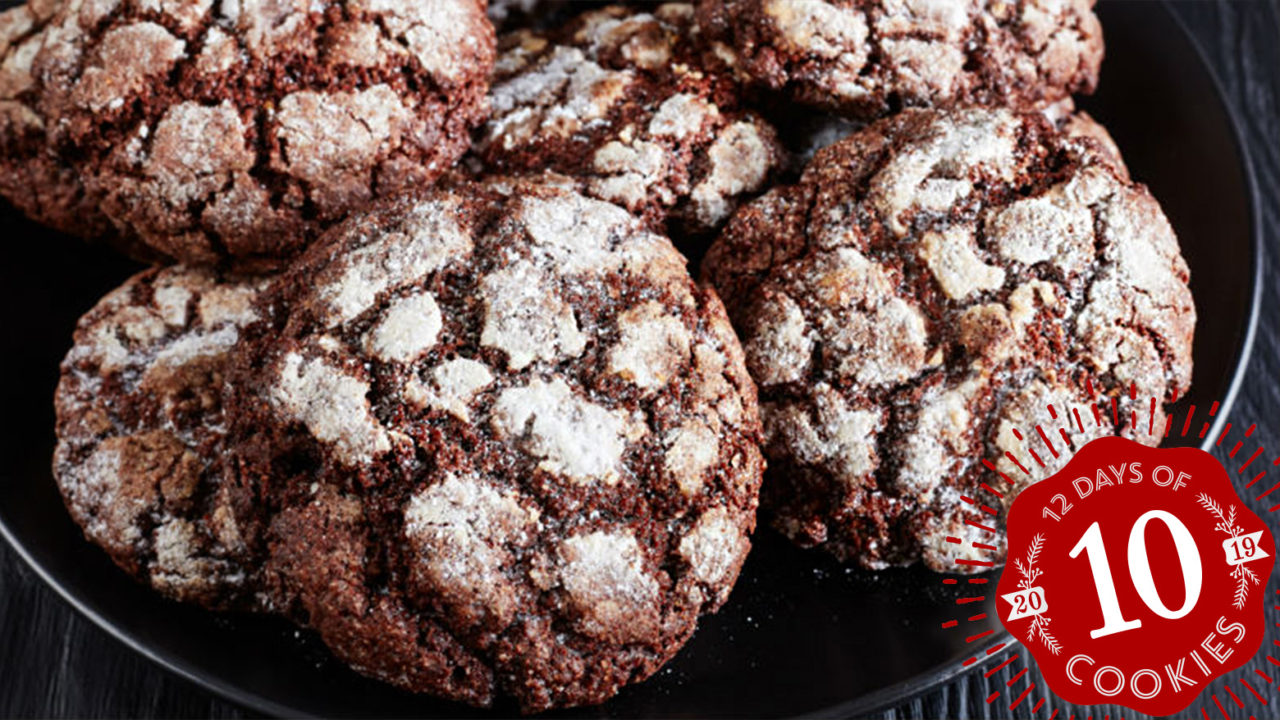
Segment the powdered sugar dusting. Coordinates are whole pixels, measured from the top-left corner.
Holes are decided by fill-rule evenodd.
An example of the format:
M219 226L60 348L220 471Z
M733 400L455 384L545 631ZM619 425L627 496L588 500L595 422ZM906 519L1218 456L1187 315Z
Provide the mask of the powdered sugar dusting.
M345 222L273 284L268 303L285 315L248 334L247 357L234 366L236 456L244 474L262 478L294 467L303 482L264 484L269 502L282 505L265 539L271 562L263 574L286 603L296 604L341 658L407 689L484 698L509 689L532 708L600 700L674 653L693 630L699 615L719 607L735 578L754 518L760 479L759 418L740 350L715 293L692 282L679 252L626 211L541 180L510 176L494 181L455 180ZM406 216L445 197L456 199L454 216L468 251L421 273L405 269L419 237ZM510 679L495 689L489 677Z
M94 112L117 109L123 104L125 96L138 91L150 76L164 75L185 54L186 43L173 36L161 25L148 21L110 28L101 39L98 54L100 64L87 67L72 93L72 102Z
M648 133L655 136L669 136L678 141L698 132L705 122L712 121L719 118L719 109L706 100L690 93L681 93L672 96L663 101L649 122Z
M599 531L567 538L559 547L561 580L571 599L583 616L582 631L589 635L623 642L642 640L657 630L656 609L653 604L659 593L657 581L645 570L643 556L634 535L628 530L620 532Z
M1081 391L1074 391L1056 384L1037 379L1020 388L1005 401L994 423L991 441L1000 453L995 460L996 467L1021 486L1029 485L1050 476L1064 466L1069 458L1065 453L1057 457L1042 455L1044 468L1038 463L1028 464L1029 477L1003 454L1008 452L1019 458L1026 456L1023 443L1014 434L1014 430L1024 432L1037 426L1055 427L1060 423L1049 415L1048 406L1052 404L1055 408L1088 407L1088 397ZM1107 416L1100 425L1091 416L1082 431L1078 429L1071 435L1078 448L1094 438L1112 434L1113 429Z
M423 580L442 591L448 601L464 606L483 607L503 625L510 622L518 608L518 590L505 569L513 560L508 546L523 547L532 542L539 514L522 506L513 493L499 491L479 477L449 475L443 480L412 496L405 509L405 533L415 551L413 572L424 574Z
M114 225L139 244L177 261L257 271L278 268L312 242L323 230L374 199L433 182L468 149L470 131L486 114L484 94L494 57L494 33L478 0L355 0L336 13L307 0L254 1L142 0L135 2L39 3L42 40L0 54L0 103L15 99L21 104L0 108L5 134L20 121L24 157L0 169L0 188L25 210L65 229L96 237ZM38 76L41 96L38 103L28 97ZM19 99L5 95L10 80Z
M1017 121L1011 112L975 110L953 114L938 120L925 138L894 157L873 180L870 193L871 199L891 229L900 236L908 232L903 215L908 211L944 211L973 191L970 180L966 176L952 177L951 168L976 166L991 177L1007 180L1012 179Z
M675 222L699 235L715 229L746 195L759 191L785 159L774 130L766 121L742 108L731 53L716 53L706 46L691 5L670 2L648 12L617 6L588 11L559 28L542 32L522 30L505 37L492 94L494 113L477 147L477 158L491 171L507 173L558 173L587 195L616 203L652 224Z
M384 153L400 144L400 135L412 129L413 115L400 96L386 85L377 85L355 92L323 93L307 90L283 97L276 118L275 131L284 151L271 161L274 167L295 177L312 187L315 198L323 211L328 212L331 207L343 207L372 197L374 168Z
M311 434L321 441L332 444L339 458L348 465L356 465L370 460L374 455L388 451L391 446L386 431L373 415L367 396L370 390L369 385L322 360L307 358L291 351L283 357L275 385L271 390L271 399L282 414L306 425Z
M496 83L491 90L492 120L486 131L485 142L502 144L508 148L543 133L568 136L603 119L611 107L622 99L633 77L630 73L605 70L595 63L588 60L581 50L575 48L557 47L535 71L520 74L507 81Z
M608 371L616 374L647 390L655 390L665 385L689 357L691 336L679 318L669 314L658 302L650 301L637 306L621 314L618 319L620 340L608 353Z
M984 378L979 376L967 378L954 386L941 386L928 390L920 400L915 425L901 444L901 462L896 481L901 491L921 502L930 502L939 485L939 479L954 475L959 465L970 457L972 448L969 436L975 425L970 409L973 405L973 396L985 386Z
M442 325L441 311L430 292L422 291L399 299L390 305L377 323L368 333L366 340L369 351L377 357L387 362L410 362L435 345Z
M465 422L471 422L470 403L476 394L494 382L493 375L485 364L467 358L457 358L445 362L431 370L429 386L412 377L405 389L406 398L420 407L431 407L451 414Z
M1102 32L1090 2L1065 2L1018 4L975 2L971 0L884 0L851 4L821 0L716 0L702 4L721 18L747 70L758 80L788 91L801 102L865 119L884 116L899 106L943 107L980 103L1016 107L1057 100L1079 90L1090 91L1096 82L1102 54ZM982 57L970 58L972 49L981 46Z
M797 303L787 294L768 288L763 293L755 312L754 333L743 339L748 366L757 382L770 385L796 381L808 374L814 347L811 330Z
M698 420L688 420L663 438L667 448L664 464L665 471L674 477L682 492L690 496L697 495L703 489L705 473L715 465L719 455L719 436L704 423Z
M716 507L702 514L689 532L680 541L679 552L689 563L694 575L698 580L711 586L727 588L725 582L740 566L749 548L749 543L739 524L732 519L723 507Z
M543 458L538 467L562 475L579 484L598 482L612 484L618 481L621 461L626 442L636 432L627 416L590 402L573 392L563 380L556 378L549 381L535 380L525 386L504 390L493 407L493 424L496 431L518 443L533 456Z
M409 209L401 226L348 253L344 261L335 265L320 278L318 292L330 308L330 322L335 324L351 320L372 306L382 293L407 285L451 262L465 257L472 251L472 240L457 220L458 210L456 202L447 197L416 202Z
M568 273L611 270L621 263L616 246L623 237L632 233L636 227L634 219L616 206L572 194L566 194L551 198L528 198L522 206L521 218L539 249L548 260L555 263Z
M505 351L511 369L520 370L536 360L556 361L562 357L573 357L583 352L587 338L580 332L573 309L559 294L554 282L540 265L521 258L505 268L487 275L481 282L485 306L484 328L481 335L481 344Z
M721 223L736 205L732 199L743 194L757 191L764 186L769 173L778 162L774 139L761 122L754 118L750 121L736 121L720 132L706 153L712 168L708 176L694 187L691 196L697 218L702 225L713 227Z
M940 232L926 232L921 239L921 255L948 297L960 300L978 292L998 289L1003 285L1006 275L1002 268L984 263L978 254L973 241L973 228L965 226L955 226Z

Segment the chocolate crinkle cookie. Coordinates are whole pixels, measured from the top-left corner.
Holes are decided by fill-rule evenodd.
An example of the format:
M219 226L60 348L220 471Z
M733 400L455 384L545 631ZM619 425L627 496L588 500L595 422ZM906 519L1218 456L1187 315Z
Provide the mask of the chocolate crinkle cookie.
M259 318L253 302L264 282L223 277L209 271L176 267L143 271L103 298L77 325L73 347L65 358L55 400L58 440L52 469L71 515L91 541L103 548L116 564L165 596L218 609L248 609L256 603L255 571L238 518L247 513L227 476L223 391L228 358L245 325Z
M38 88L33 71L33 61L40 50L50 29L50 21L61 4L60 0L41 0L0 11L0 194L31 218L61 231L85 237L107 236L111 228L110 222L87 195L77 173L53 151L46 139L47 125L37 109Z
M482 120L495 40L482 0L285 0L274 2L108 0L104 2L34 0L0 18L0 44L5 62L0 80L0 139L9 151L0 165L0 186L22 210L59 228L94 233L108 220L112 229L174 259L191 263L230 262L242 268L269 268L296 253L324 229L373 198L432 181L455 162L470 144L470 130ZM102 215L86 214L87 222L75 213L96 206Z
M585 13L562 27L542 34L525 29L502 37L491 97L492 117L479 133L477 154L485 168L498 174L556 172L585 194L624 206L660 230L667 226L673 234L708 234L722 223L741 200L762 191L785 158L773 128L759 116L743 108L729 53L716 53L702 42L691 4L670 3L643 12L616 6Z
M598 702L654 672L684 644L701 615L725 601L749 547L762 468L758 411L739 345L716 293L691 281L674 246L615 205L530 181L459 183L396 199L334 228L276 281L265 304L283 310L251 331L234 373L234 448L242 475L273 519L257 533L267 555L266 586L278 608L316 630L339 658L365 673L404 688L481 705L511 697L526 711Z
M784 91L799 102L864 119L879 117L902 107L977 104L1023 108L1054 102L1075 92L1092 92L1104 51L1101 27L1092 10L1093 0L1050 2L1028 0L698 0L698 18L712 40L731 46L737 53L741 70L763 86Z
M881 121L819 152L796 185L774 189L737 213L708 254L703 270L726 300L759 391L769 465L762 501L775 526L802 546L822 546L839 557L873 569L922 561L937 571L956 571L947 537L975 538L961 495L974 497L985 476L983 457L1020 484L1004 496L1010 503L1024 483L1052 474L1066 460L1043 456L1044 469L1030 463L1031 479L1005 457L1005 450L1023 455L1017 433L1064 425L1047 406L1079 408L1088 420L1073 442L1115 432L1107 413L1100 427L1092 418L1090 388L1105 398L1136 387L1141 396L1167 400L1188 390L1195 314L1185 264L1168 221L1146 187L1131 182L1098 141L1056 129L1041 114L967 108L959 111L911 110ZM1135 440L1155 444L1143 425ZM1157 406L1154 426L1163 428L1164 411Z

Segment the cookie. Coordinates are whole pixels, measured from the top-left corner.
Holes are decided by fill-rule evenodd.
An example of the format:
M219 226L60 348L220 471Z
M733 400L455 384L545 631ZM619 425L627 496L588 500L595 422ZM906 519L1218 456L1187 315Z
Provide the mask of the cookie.
M76 175L83 201L97 205L117 230L170 257L188 263L229 262L242 268L269 268L292 256L323 230L372 199L433 181L466 151L470 130L483 119L488 76L493 62L493 31L480 0L309 3L299 0L271 3L151 2L118 0L106 3L64 2L49 18L39 47L21 46L33 87L22 94L30 144L40 138ZM63 228L74 221L51 216L68 203L52 203L42 215ZM11 187L27 180L10 170L0 186Z
M717 609L730 591L749 546L762 468L756 395L723 307L713 291L695 285L670 242L615 205L531 181L461 183L392 201L334 228L275 282L267 305L284 309L277 320L251 331L234 373L234 446L242 477L274 520L259 534L267 556L266 585L278 608L315 629L337 656L359 671L405 688L481 705L511 697L526 711L599 702L659 669L688 639L700 614Z
M771 125L742 106L739 88L727 60L702 45L691 5L671 2L643 12L617 6L585 13L559 29L543 33L524 30L503 36L491 94L492 117L479 133L477 156L488 171L504 174L550 171L567 177L567 182L589 196L614 202L633 212L660 231L669 224L672 234L710 234L742 200L764 189L785 158Z
M51 28L50 22L60 3L56 0L42 0L0 11L0 195L9 199L15 207L28 216L57 230L85 237L100 237L110 233L110 222L89 198L76 172L54 152L46 141L46 124L37 107L38 98L37 85L32 69L33 62Z
M1167 401L1186 392L1191 378L1195 311L1188 285L1189 273L1169 223L1146 187L1131 182L1096 141L1058 131L1040 114L974 108L959 111L907 110L819 151L796 185L776 188L738 211L708 253L703 270L725 299L759 390L769 468L761 500L776 527L802 546L821 546L842 559L875 569L921 561L934 570L951 572L960 546L946 544L946 537L975 538L962 496L977 497L980 483L993 477L980 463L984 457L1019 484L1004 495L1010 503L1025 484L1053 473L1066 460L1041 453L1046 466L1025 473L1004 455L1022 449L1015 432L1065 425L1048 408L1078 407L1088 420L1074 442L1113 432L1108 413L1099 427L1090 414L1091 388L1105 402L1135 385L1140 394ZM1163 401L1155 409L1155 428L1164 425ZM1154 444L1144 425L1134 440Z
M57 439L53 470L68 509L89 540L104 549L116 564L166 597L214 608L249 608L256 603L254 567L237 518L246 512L228 479L223 387L229 355L245 325L259 318L253 303L264 282L223 277L210 271L177 266L140 272L105 297L79 321L56 393Z
M698 0L698 19L710 38L735 48L741 70L762 86L778 91L799 102L862 119L876 118L904 107L978 104L1024 108L1051 103L1077 92L1092 92L1104 50L1101 27L1092 10L1093 0L1042 3L1029 0L990 3L961 0L940 3L915 0Z

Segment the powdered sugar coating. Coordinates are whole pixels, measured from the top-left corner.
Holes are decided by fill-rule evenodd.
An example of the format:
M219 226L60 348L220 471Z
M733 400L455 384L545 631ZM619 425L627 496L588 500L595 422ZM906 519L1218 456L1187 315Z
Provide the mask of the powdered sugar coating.
M726 315L715 294L692 283L674 247L621 208L571 191L525 180L482 183L459 180L443 188L394 200L337 227L276 281L266 304L287 309L276 323L257 326L236 370L236 451L246 482L261 487L276 519L263 535L273 600L316 628L339 656L366 672L404 687L481 704L509 695L530 710L600 701L661 666L690 634L699 615L723 603L746 554L762 469L755 395ZM316 608L383 604L388 615L356 626ZM368 282L414 265L413 257L437 258L382 284ZM422 630L419 636L385 628L392 618ZM336 543L342 562L307 548ZM369 258L401 259L391 267Z
M284 356L277 378L271 389L270 401L281 416L305 425L309 432L320 441L330 443L340 461L350 466L370 460L376 455L390 450L391 444L385 428L372 414L366 397L371 388L365 380L319 359L307 358L298 353L290 353Z
M519 584L507 578L507 569L515 559L507 547L526 548L536 535L538 511L522 506L513 492L500 493L482 479L451 476L411 497L405 512L405 534L418 552L411 567L411 573L422 576L414 580L428 588L427 592L443 591L445 602L462 607L465 612L493 614L498 622L509 623L518 609L518 601L528 599L521 596Z
M510 366L519 370L537 359L551 361L578 356L585 348L586 338L580 331L572 308L557 294L545 269L530 261L520 260L487 276L481 282L481 288L487 298L481 344L506 352Z
M664 470L675 479L683 493L692 496L696 495L701 491L705 474L712 469L720 453L718 435L704 423L698 420L692 420L681 425L668 433L664 441L667 449L664 461Z
M522 29L501 39L497 73L492 90L493 117L483 130L477 152L486 169L509 173L549 171L562 174L588 195L617 203L658 227L673 219L676 229L702 234L718 226L739 202L762 189L784 158L771 125L741 108L731 66L724 59L702 45L690 5L671 2L643 12L614 7L587 12L561 28L541 34Z
M317 277L317 291L324 306L323 320L327 325L348 322L366 312L382 293L414 283L459 257L464 257L472 251L468 229L460 225L455 215L459 208L451 196L446 195L439 200L416 205L399 218L396 229L352 251L345 262L328 267Z
M625 415L579 397L559 378L549 381L535 380L526 386L508 388L498 397L493 407L493 426L499 437L522 447L528 454L541 459L538 468L565 477L578 485L599 482L612 485L617 482L628 435L628 419Z
M374 198L433 180L455 162L469 144L469 132L485 115L484 96L494 55L492 30L479 0L349 0L321 5L298 0L270 3L157 3L150 0L118 0L109 4L72 0L49 12L38 49L22 60L29 89L18 94L30 120L25 143L67 169L85 203L99 206L116 233L184 262L208 263L228 259L244 267L271 268L295 254L325 228Z
M1195 310L1187 285L1189 273L1167 221L1146 188L1133 183L1097 138L1053 127L1040 114L969 108L955 111L903 111L818 152L796 186L777 188L739 211L709 253L703 270L726 298L761 396L771 474L764 497L779 529L803 545L821 545L840 557L876 568L921 560L936 570L954 572L946 537L960 537L967 508L960 495L977 496L977 484L991 478L977 461L990 456L1009 477L1025 477L1003 454L1023 451L1013 432L1064 425L1045 408L1088 407L1088 383L1106 397L1137 387L1140 396L1167 400L1189 387ZM1114 430L1089 418L1079 443ZM1154 424L1164 427L1162 403ZM1134 439L1155 443L1145 430Z
M608 356L608 370L646 390L660 390L690 358L690 335L679 319L669 314L657 302L647 302L623 312L617 320L621 338L610 350Z
M420 408L430 407L451 413L460 419L469 422L471 418L469 407L471 401L477 393L493 382L493 375L486 364L465 358L457 358L445 362L433 369L430 374L430 379L427 384L412 378L406 387L407 398Z
M571 607L582 617L579 621L583 633L594 638L620 644L654 639L660 632L658 604L660 589L652 571L645 567L644 555L634 535L630 531L617 532L598 531L568 538L559 546L560 580L568 596Z
M749 549L748 539L741 529L739 520L731 516L725 508L717 507L703 514L680 542L679 552L690 564L693 574L708 587L721 594L720 601L724 600L730 589L724 582L725 578L736 571Z
M438 338L442 322L439 308L429 291L401 297L387 312L379 323L366 334L367 346L372 354L386 361L410 362L434 346Z
M698 0L698 20L713 40L733 46L741 70L763 86L787 92L800 102L866 120L885 115L897 106L941 107L970 104L1029 108L1056 102L1075 92L1092 92L1103 53L1102 31L1089 0L1044 3L1027 0L1004 3L986 3L966 0Z
M252 304L263 282L221 277L208 271L173 267L142 272L102 299L78 324L74 345L65 360L55 402L58 418L54 473L71 514L92 542L102 547L118 565L168 597L212 607L247 607L256 603L253 564L236 517L224 459L227 421L223 413L224 380L229 356L244 326L259 318Z

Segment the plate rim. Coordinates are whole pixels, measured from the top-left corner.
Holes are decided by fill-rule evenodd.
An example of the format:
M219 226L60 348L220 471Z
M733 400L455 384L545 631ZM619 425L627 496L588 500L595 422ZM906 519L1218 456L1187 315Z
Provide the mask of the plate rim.
M1232 361L1233 371L1220 409L1199 447L1207 452L1230 415L1249 369L1260 319L1263 282L1263 243L1259 194L1253 156L1245 140L1238 110L1229 100L1223 84L1205 50L1179 14L1173 10L1171 0L1161 0L1159 6L1178 28L1208 76L1216 98L1226 117L1233 145L1239 157L1246 197L1253 270L1250 280L1250 297L1243 342ZM298 708L282 704L260 694L201 672L184 659L153 648L107 618L56 579L35 557L0 515L0 535L42 582L80 614L117 641L162 669L241 707L273 717L314 717ZM960 660L940 664L914 676L850 700L792 716L798 718L859 717L877 714L925 694L983 664L983 660L967 666ZM1011 642L1011 636L1002 630L974 647L976 657L998 644Z

